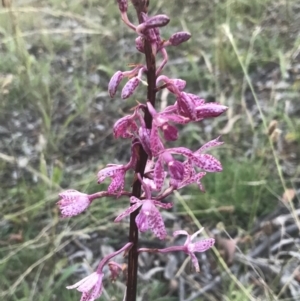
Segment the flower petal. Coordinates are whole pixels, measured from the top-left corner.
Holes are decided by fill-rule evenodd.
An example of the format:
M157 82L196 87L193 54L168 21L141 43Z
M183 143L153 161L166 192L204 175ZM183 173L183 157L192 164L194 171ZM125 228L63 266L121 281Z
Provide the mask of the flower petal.
M120 193L121 192L124 190L125 180L125 171L122 172L124 173L120 173L116 175L112 178L111 184L109 185L107 190L108 190L109 193L113 193L118 191L118 189Z
M88 195L77 191L75 190L68 190L59 194L59 195L62 199L57 202L57 204L61 212L61 216L64 217L62 218L75 216L81 213L88 208L91 203L91 202Z
M149 157L151 158L152 155L151 150L150 137L151 133L151 129L143 128L145 127L140 127L139 130L139 138L143 148Z
M141 210L137 216L135 220L137 226L140 232L144 232L148 230L149 229L148 220L148 215L147 215Z
M169 209L173 207L173 203L163 203L159 201L153 200L152 199L153 204L158 207L164 208L165 209Z
M154 157L158 156L159 152L163 150L164 148L164 147L160 139L157 126L153 123L152 126L150 137L150 142L151 146L152 154Z
M215 239L213 238L207 238L194 243L193 246L194 252L204 252L211 248L214 244L215 243Z
M199 265L198 260L194 253L190 253L189 255L191 258L192 263L195 268L196 273L197 272L200 272L200 268Z
M124 76L122 71L117 71L112 77L110 80L108 87L108 91L110 95L110 96L112 99L115 95L118 87Z
M167 123L165 123L161 128L161 129L163 132L164 138L168 141L176 141L178 138L178 131L176 127Z
M161 158L160 156L156 163L154 169L154 174L153 172L154 178L154 182L156 186L156 188L160 191L162 188L164 182L165 176L163 165L163 163Z
M140 82L140 81L138 77L133 77L127 82L123 88L121 93L121 97L122 99L126 99L130 97L135 91L137 88Z
M130 214L136 210L141 206L143 202L141 201L139 202L138 202L133 205L132 205L119 215L115 218L114 222L118 222L126 216L130 215Z
M200 120L204 118L209 118L216 117L220 115L228 109L228 107L221 105L217 103L205 103L205 104L198 106L195 109L195 113L197 117L197 120Z
M154 205L153 208L149 216L148 217L148 224L150 229L151 229L155 236L162 240L166 238L167 234L165 227L164 222L160 213L156 207Z
M200 153L211 148L216 147L223 144L225 142L220 142L219 140L220 136L218 137L217 138L206 143L195 152L196 153Z
M210 154L202 154L198 155L198 154L191 158L191 159L196 166L202 169L207 172L218 172L222 171L222 166L220 162Z

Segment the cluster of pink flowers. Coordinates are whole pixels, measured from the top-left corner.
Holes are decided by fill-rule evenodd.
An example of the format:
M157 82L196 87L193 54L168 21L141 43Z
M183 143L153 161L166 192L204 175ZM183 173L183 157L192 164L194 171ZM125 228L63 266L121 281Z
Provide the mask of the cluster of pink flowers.
M115 138L122 138L131 139L131 158L127 164L109 164L103 169L98 172L98 184L109 178L111 182L106 190L90 195L73 190L68 190L60 194L61 199L58 203L62 217L71 217L80 214L90 206L93 200L106 196L111 196L115 197L126 196L130 197L130 206L114 220L118 222L135 211L139 210L135 220L137 226L140 232L151 230L154 235L160 239L166 239L167 233L159 208L166 210L172 208L172 203L166 203L162 201L174 191L195 183L203 191L201 180L207 172L220 172L222 168L221 163L211 155L203 153L209 149L221 145L219 137L205 144L197 150L191 150L185 147L166 148L167 142L178 140L178 130L175 124L184 124L218 116L227 110L227 107L217 103L207 103L199 96L183 91L186 85L185 81L177 78L173 79L160 74L168 60L166 46L176 46L188 40L191 35L186 32L178 32L174 34L167 40L161 38L160 28L168 24L169 18L165 15L148 16L145 12L141 14L142 22L136 26L129 21L127 14L127 0L117 0L123 21L133 30L137 33L136 46L137 50L144 53L145 40L150 43L153 56L162 55L162 62L156 70L156 92L166 88L174 97L174 102L158 113L153 104L148 99L143 103L139 103L134 109L133 113L120 119L114 124L113 131ZM130 241L123 248L103 259L100 263L97 271L72 286L67 287L70 289L75 288L82 293L81 301L93 301L101 295L102 291L103 265L108 264L112 273L112 278L115 279L122 267L115 263L111 259L122 251L127 251L133 246ZM147 73L147 66L138 63L131 71L117 71L112 77L108 86L109 96L114 97L122 80L129 78L121 92L121 98L126 99L133 95L139 85L143 80L143 75ZM194 253L206 251L214 245L214 239L210 238L191 243L202 229L190 236L185 230L174 231L174 235L188 235L185 245L152 250L148 249L139 249L139 252L156 252L163 253L177 251L183 251L191 257L195 270L199 271L198 261ZM141 184L143 194L139 197L133 196L130 192L125 190L125 178L127 171L136 170L136 165L139 159L139 151L141 147L147 155L148 159L143 175L136 172L135 176ZM146 112L152 117L152 128L146 127L145 116Z

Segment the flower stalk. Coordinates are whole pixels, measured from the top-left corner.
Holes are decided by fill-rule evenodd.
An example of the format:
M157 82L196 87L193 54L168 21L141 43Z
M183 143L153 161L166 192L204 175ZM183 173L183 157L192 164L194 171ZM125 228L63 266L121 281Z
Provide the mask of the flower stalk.
M129 241L133 244L128 256L128 275L126 295L126 301L136 301L137 289L138 252L138 238L139 234L137 225L135 221L139 212L137 210L130 214L129 233ZM144 49L147 71L146 73L148 86L147 87L147 99L155 108L156 92L156 59L154 53L153 55L151 44L149 40L145 39L144 42ZM139 147L139 159L136 166L135 172L143 177L148 157L146 152L143 147ZM140 24L143 23L142 14L147 12L148 4L150 4L143 0L138 1L133 1L137 14L138 18ZM136 177L132 190L132 196L139 198L141 194L141 183ZM145 108L145 114L144 116L145 126L148 130L152 128L152 117L147 108Z

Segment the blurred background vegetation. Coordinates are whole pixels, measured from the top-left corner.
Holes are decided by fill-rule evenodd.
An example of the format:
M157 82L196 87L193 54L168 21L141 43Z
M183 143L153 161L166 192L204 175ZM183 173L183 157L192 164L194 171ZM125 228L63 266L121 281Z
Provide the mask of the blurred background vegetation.
M299 99L300 77L300 3L296 0L195 0L179 1L150 0L150 14L164 13L170 16L172 22L160 32L166 40L173 32L184 30L192 32L192 40L178 47L169 49L169 62L163 74L187 80L187 91L228 106L229 110L221 117L186 126L182 130L178 144L194 149L221 134L225 144L212 153L221 160L224 170L218 174L208 174L203 181L207 193L201 193L193 187L174 196L175 208L166 218L170 235L177 225L194 232L193 224L199 222L218 238L217 251L204 260L201 274L194 276L189 268L179 273L181 262L177 257L176 277L168 277L160 271L150 276L141 276L139 293L142 300L300 300L299 241L299 218L300 104ZM89 194L106 188L96 184L96 172L108 163L126 162L130 156L129 141L112 139L112 127L115 121L128 113L137 100L144 101L144 87L140 87L135 97L125 102L118 96L111 101L107 92L108 81L116 70L127 70L130 63L143 62L143 57L135 49L135 35L122 23L115 1L93 0L14 0L3 0L0 12L0 206L0 300L79 300L79 292L65 290L65 286L70 284L91 272L105 252L122 245L127 239L127 224L116 225L112 223L117 211L125 207L127 200L100 199L84 214L70 220L61 220L55 203L60 191L69 187ZM122 300L125 280L105 285L106 290L101 300ZM149 269L169 264L157 258L148 264L150 258L142 257ZM164 106L169 96L164 92L158 95L158 106ZM129 16L135 21L135 13L131 5ZM147 233L143 240L153 241L151 235ZM281 223L288 221L286 230ZM271 269L264 269L261 261ZM263 244L264 252L257 251Z

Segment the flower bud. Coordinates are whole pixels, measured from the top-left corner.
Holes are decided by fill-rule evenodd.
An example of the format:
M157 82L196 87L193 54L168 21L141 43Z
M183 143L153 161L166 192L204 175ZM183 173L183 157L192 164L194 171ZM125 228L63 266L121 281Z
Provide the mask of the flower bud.
M134 93L138 86L140 82L141 81L137 78L139 77L134 77L130 79L123 88L122 90L121 97L122 99L126 99L128 98Z
M166 26L169 22L170 20L168 16L161 14L163 15L158 15L151 17L145 21L145 28L149 28L160 27Z
M178 32L173 34L169 39L169 41L170 45L175 46L176 46L184 42L185 42L190 39L191 35L190 33L186 32L182 31L184 32Z
M203 118L207 118L216 117L220 115L228 109L228 107L221 105L217 103L206 103L202 105L196 107L196 113L197 119Z
M117 71L112 77L109 83L108 87L108 91L111 98L113 98L116 93L118 86L122 80L124 76L122 72L121 71Z
M113 282L115 282L120 273L120 271L123 271L123 267L119 264L115 262L111 261L108 264L109 269L111 273L111 276L110 277Z
M127 0L117 0L119 7L119 11L120 9L121 13L123 13L127 12L128 6Z

